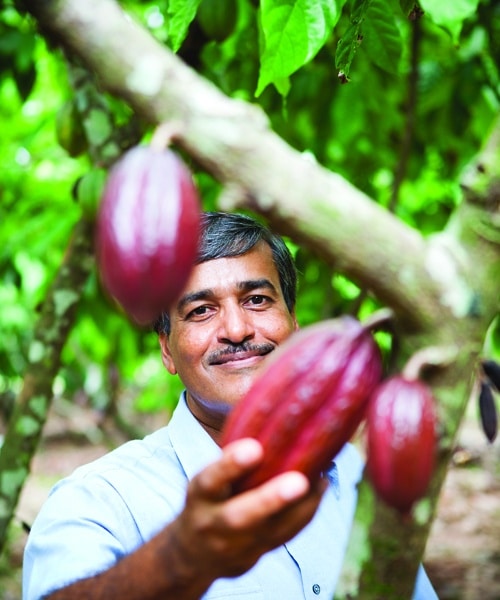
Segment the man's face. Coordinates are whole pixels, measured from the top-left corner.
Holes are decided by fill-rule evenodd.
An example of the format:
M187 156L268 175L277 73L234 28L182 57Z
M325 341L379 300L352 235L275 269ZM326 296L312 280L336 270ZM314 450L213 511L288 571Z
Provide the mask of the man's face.
M297 327L296 319L288 310L283 297L277 270L273 262L270 247L262 241L246 254L238 257L214 259L195 266L181 297L170 313L171 325L170 335L160 335L163 362L171 374L178 373L187 390L188 405L193 413L216 439L228 410L240 400L263 370L266 359Z

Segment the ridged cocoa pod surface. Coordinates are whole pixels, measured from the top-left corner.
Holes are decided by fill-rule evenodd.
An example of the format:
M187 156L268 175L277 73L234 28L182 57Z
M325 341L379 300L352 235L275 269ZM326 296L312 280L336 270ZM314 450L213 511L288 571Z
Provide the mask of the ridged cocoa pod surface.
M403 513L408 513L415 502L423 496L427 490L434 468L436 448L436 416L433 396L429 387L419 380L411 380L398 375L385 380L378 386L370 401L367 418L367 472L375 490L386 503Z
M150 323L156 319L163 310L167 310L177 298L187 281L196 257L200 222L200 201L191 174L180 158L171 150L159 150L146 146L139 146L130 150L114 165L108 177L99 209L97 225L97 260L101 278L105 288L133 320L142 325Z
M380 351L370 331L354 318L343 317L324 321L305 328L294 334L278 349L262 375L228 417L222 437L222 446L242 437L255 437L264 447L264 461L259 467L235 485L235 491L242 491L257 486L275 475L290 470L302 471L312 482L328 467L332 460L354 433L365 416L369 396L382 377L382 363Z

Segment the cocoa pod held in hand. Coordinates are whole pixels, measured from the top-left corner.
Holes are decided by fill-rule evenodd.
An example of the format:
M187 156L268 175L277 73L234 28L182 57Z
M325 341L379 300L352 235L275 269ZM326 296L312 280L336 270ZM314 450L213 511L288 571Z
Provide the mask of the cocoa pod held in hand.
M480 384L479 403L479 411L482 428L489 442L493 444L498 432L498 416L497 409L493 392L489 383L482 380Z
M97 229L97 259L102 282L109 293L137 323L144 325L153 322L163 310L168 310L181 292L189 276L196 257L199 234L200 205L197 191L189 171L180 158L170 150L159 150L146 146L139 146L130 150L114 165L107 180L98 216Z
M259 485L277 474L290 470L302 471L312 481L328 468L332 460L354 433L365 416L368 398L382 376L382 364L380 351L369 330L353 317L341 317L307 327L292 335L276 352L262 375L239 404L230 413L223 432L222 445L243 437L254 437L264 446L264 462L234 487L237 492Z
M411 380L398 375L386 380L379 385L370 400L367 418L367 473L376 492L388 504L403 513L408 513L415 502L425 494L431 478L435 461L436 445L436 417L433 397L430 388L419 380Z

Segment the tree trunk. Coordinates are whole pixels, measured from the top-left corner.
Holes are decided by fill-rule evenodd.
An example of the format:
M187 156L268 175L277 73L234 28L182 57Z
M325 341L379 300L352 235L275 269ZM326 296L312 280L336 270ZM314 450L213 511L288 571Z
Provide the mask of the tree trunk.
M31 461L38 445L50 406L53 394L52 390L53 380L59 369L62 349L75 320L76 312L83 288L93 265L93 224L82 218L75 227L72 238L53 284L43 303L40 316L35 326L33 338L30 345L29 354L30 365L24 377L23 386L16 401L0 453L0 551L5 543L8 526L13 516L25 480L29 473Z

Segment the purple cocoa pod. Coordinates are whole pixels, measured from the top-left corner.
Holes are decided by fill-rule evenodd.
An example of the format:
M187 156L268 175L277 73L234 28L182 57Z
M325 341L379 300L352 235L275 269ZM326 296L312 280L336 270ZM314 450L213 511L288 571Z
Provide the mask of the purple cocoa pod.
M161 312L170 308L181 292L187 281L196 257L199 236L200 208L198 193L189 171L180 158L171 150L159 150L146 146L138 146L128 151L111 169L105 188L99 211L97 225L97 260L101 279L106 290L135 322L142 325L148 324L155 320Z

